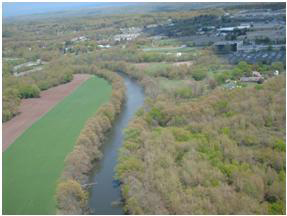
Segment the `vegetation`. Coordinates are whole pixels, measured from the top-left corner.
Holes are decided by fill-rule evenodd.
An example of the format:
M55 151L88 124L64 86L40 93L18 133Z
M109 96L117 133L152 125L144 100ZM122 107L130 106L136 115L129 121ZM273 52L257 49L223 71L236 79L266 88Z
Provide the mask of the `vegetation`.
M104 141L107 133L111 128L116 116L120 113L125 94L125 88L121 77L109 71L99 69L93 65L88 72L104 78L112 84L112 94L109 103L102 105L98 110L94 116L87 121L78 138L75 146L72 152L68 154L65 160L65 164L64 169L57 187L57 193L56 195L58 211L59 214L84 214L88 213L86 193L85 189L83 185L89 181L89 172L93 166L93 162L100 160L102 155L100 148Z
M34 73L30 75L22 77L15 77L10 73L12 73L10 65L3 66L7 68L3 72L3 87L2 100L3 104L2 117L2 122L8 121L18 113L18 108L20 104L20 99L25 98L32 98L40 96L40 91L71 81L73 77L71 68L67 67L64 68L64 62L55 61L40 72Z
M57 181L64 169L64 160L67 154L72 151L77 138L87 119L91 117L102 104L108 101L111 95L111 87L105 80L96 77L92 77L75 90L72 94L68 96L21 135L3 154L3 214L56 214L56 203L54 198L56 191ZM73 181L69 181L60 185L58 192L61 196L57 198L62 200L66 193L76 194L76 201L85 199L86 195L78 187L77 183ZM75 206L75 200L69 200L69 208L72 209L71 205ZM74 191L69 192L67 188Z
M3 103L2 118L4 122L16 116L21 99L39 97L41 91L70 81L75 73L87 73L102 77L110 83L112 88L102 79L92 78L79 88L23 134L3 155L3 214L89 214L87 184L91 169L102 157L101 149L106 137L122 107L125 97L124 81L114 72L124 72L145 88L146 101L125 131L125 143L119 152L120 156L116 171L116 177L120 182L125 212L131 214L286 214L286 164L285 63L266 61L252 65L243 61L233 65L214 53L209 40L214 36L220 39L215 28L239 25L244 21L229 18L241 9L285 9L285 3L216 4L209 10L209 3L203 6L183 3L165 5L134 7L132 14L120 8L105 11L84 11L85 16L68 17L55 15L41 20L44 16L39 15L37 20L28 18L20 22L12 21L3 24ZM17 77L15 66L40 59L42 70ZM252 71L258 71L267 80L262 84L252 83L244 84L239 82L234 89L225 87L229 83L236 83L244 76L252 76ZM134 40L115 41L113 37L131 27L141 28L143 33ZM253 40L259 44L269 44L272 38L258 37ZM207 47L195 47L200 43L195 39L201 35L206 38ZM246 30L227 35L225 39L234 39ZM278 53L270 46L277 59L283 59L282 50ZM26 72L34 67L21 67L18 72ZM278 20L285 21L285 15L278 15ZM74 40L83 35L85 40ZM273 75L277 69L280 76ZM141 14L151 10L153 13Z
M126 133L125 143L120 152L119 163L116 170L118 178L123 182L122 190L125 201L125 210L132 214L284 214L285 210L285 126L285 78L281 76L272 79L263 84L263 88L259 90L248 88L239 89L229 92L222 90L217 90L193 102L188 101L177 104L161 96L145 104L144 111L130 125Z

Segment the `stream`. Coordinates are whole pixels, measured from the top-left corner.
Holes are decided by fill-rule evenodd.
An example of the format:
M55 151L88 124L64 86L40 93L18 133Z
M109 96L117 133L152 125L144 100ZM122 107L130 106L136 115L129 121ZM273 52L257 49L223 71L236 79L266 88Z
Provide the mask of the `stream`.
M89 206L92 210L92 213L98 215L115 215L124 214L122 206L118 205L111 205L121 201L121 195L120 188L119 184L115 181L113 177L115 174L114 169L116 165L118 156L118 151L123 143L124 137L124 129L127 128L129 122L134 116L137 110L143 105L144 101L144 92L142 87L134 80L130 78L123 73L117 73L123 78L126 88L126 100L123 105L121 113L118 116L104 144L101 149L103 154L103 158L97 163L92 171L90 182L94 182L98 183L90 189Z

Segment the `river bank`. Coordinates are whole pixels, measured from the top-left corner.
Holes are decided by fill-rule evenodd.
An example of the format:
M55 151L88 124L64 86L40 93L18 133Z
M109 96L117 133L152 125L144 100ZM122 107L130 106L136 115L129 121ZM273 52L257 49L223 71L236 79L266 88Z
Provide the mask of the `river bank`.
M124 130L128 125L129 121L133 118L137 110L143 105L144 99L144 91L142 87L134 80L128 76L123 73L117 73L124 79L124 83L126 87L126 100L123 105L122 109L106 139L105 143L102 148L103 158L97 163L92 172L90 182L96 182L97 184L92 187L90 191L89 207L91 208L93 214L124 214L122 207L113 204L121 202L121 194L119 185L115 182L113 178L115 174L114 169L117 162L117 158L118 150L121 146L123 142L124 136Z

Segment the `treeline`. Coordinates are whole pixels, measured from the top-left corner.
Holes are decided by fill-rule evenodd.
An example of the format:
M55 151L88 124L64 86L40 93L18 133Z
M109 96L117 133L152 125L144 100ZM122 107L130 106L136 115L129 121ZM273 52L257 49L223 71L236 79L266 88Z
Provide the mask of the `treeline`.
M266 79L271 77L274 76L274 73L277 69L279 73L280 73L284 72L285 68L284 64L281 62L275 62L270 65L264 64L249 64L244 61L240 61L236 66L229 70L224 70L219 73L215 73L214 77L216 81L220 84L224 83L227 79L235 80L239 80L241 76L242 77L245 76L249 77L253 76L252 73L253 71L257 71L261 73L262 76Z
M114 71L118 71L123 72L127 74L131 77L137 80L144 87L145 93L148 97L155 98L160 95L162 97L178 102L182 100L182 99L187 100L193 99L203 95L207 94L214 89L220 84L213 77L207 76L207 72L195 70L191 67L185 65L179 66L173 66L171 65L162 69L160 69L154 73L150 73L149 68L145 69L141 69L135 65L124 62L99 62L97 65L100 67ZM160 84L160 82L179 82L182 84L176 86L170 85L166 88L163 88ZM197 75L202 72L206 75L198 80Z
M24 98L32 98L39 97L41 91L71 81L73 78L72 73L72 69L63 65L55 63L56 64L51 63L51 65L45 68L41 71L36 72L20 77L16 77L8 71L3 71L3 87L2 100L3 104L2 115L2 121L4 122L9 120L15 116L18 112L18 109L20 104L20 100Z
M125 97L125 87L122 78L118 75L110 71L101 69L94 66L82 68L75 68L75 72L79 73L81 72L90 73L102 77L107 80L112 84L112 95L109 103L103 105L97 110L96 114L87 121L78 138L72 152L68 154L66 158L63 172L57 186L56 199L58 211L57 214L86 214L90 212L87 206L88 193L86 189L83 185L88 182L89 177L89 173L93 166L94 162L101 159L102 155L100 149L105 139L106 134L111 128L116 116L120 113L122 104L123 104Z
M169 62L184 61L193 60L194 56L193 55L189 53L185 53L180 57L176 57L175 53L170 55L165 54L167 53L157 52L145 51L139 50L133 47L129 47L125 49L117 48L110 49L104 50L99 51L101 52L94 52L94 58L98 61L123 61L136 63L149 62Z
M285 198L286 169L285 164L286 158L285 121L286 117L285 108L285 74L267 80L260 88L255 87L230 90L217 89L206 96L199 97L195 100L188 100L174 101L170 95L159 94L156 98L146 100L144 108L139 111L136 117L126 130L124 146L120 150L119 162L116 168L117 177L123 182L121 187L125 203L125 211L130 214L286 214Z

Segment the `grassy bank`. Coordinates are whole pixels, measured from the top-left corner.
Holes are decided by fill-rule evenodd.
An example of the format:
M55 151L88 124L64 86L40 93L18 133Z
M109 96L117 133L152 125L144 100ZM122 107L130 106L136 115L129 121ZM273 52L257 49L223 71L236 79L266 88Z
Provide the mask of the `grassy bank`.
M95 165L95 163L101 159L103 155L100 148L104 144L106 135L112 127L117 115L121 112L122 105L125 99L125 87L123 79L117 74L107 70L100 69L95 66L91 66L86 72L102 77L112 84L112 93L109 102L101 106L93 116L87 121L78 138L72 152L67 155L62 175L57 186L56 200L58 209L57 214L62 215L83 215L92 213L88 207L88 193L87 189L84 185L88 183L89 179L89 174L91 170ZM77 68L81 71L88 68Z
M34 124L6 150L3 156L3 214L51 214L55 213L56 205L54 197L56 185L64 166L64 160L67 154L72 151L75 141L84 125L86 120L96 112L96 108L110 99L112 89L108 82L101 78L93 77L87 81L57 105L41 119Z

